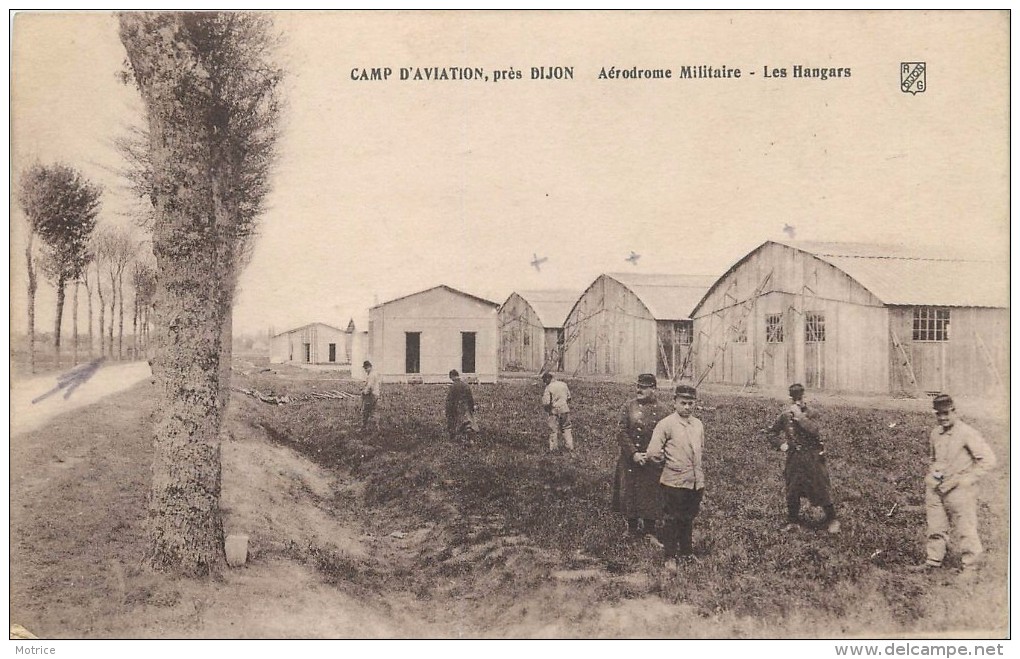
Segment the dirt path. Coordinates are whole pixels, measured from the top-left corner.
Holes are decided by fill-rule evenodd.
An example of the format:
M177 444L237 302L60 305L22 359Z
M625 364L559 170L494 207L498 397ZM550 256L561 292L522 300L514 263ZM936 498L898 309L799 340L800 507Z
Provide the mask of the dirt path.
M13 382L10 393L11 413L11 437L41 427L58 416L98 402L108 395L122 391L152 375L148 362L112 363L95 361L87 364L81 364L58 375L50 374Z

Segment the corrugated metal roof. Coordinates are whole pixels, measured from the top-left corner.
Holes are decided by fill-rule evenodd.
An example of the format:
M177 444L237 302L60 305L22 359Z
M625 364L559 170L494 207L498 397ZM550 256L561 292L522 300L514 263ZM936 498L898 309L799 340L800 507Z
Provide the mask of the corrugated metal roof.
M317 322L312 322L299 327L284 331L274 335L274 338L280 336L304 330L313 326L319 325L327 327L341 333L346 331L331 325L325 323Z
M567 317L580 296L582 291L567 289L550 289L548 290L523 290L514 292L522 298L533 308L544 328L563 328Z
M784 245L807 252L843 271L888 305L964 306L1009 308L1009 265L968 255L954 254L952 248L943 248L853 243L834 243L782 241Z
M716 280L714 276L697 275L615 273L607 273L606 276L611 277L632 291L648 309L656 320L678 320L690 318L694 309Z
M474 300L487 305L498 308L499 304L490 300L476 296L454 288L444 284L441 284L427 289L401 296L373 306L371 309L376 309L389 304L438 289L444 289L448 291Z

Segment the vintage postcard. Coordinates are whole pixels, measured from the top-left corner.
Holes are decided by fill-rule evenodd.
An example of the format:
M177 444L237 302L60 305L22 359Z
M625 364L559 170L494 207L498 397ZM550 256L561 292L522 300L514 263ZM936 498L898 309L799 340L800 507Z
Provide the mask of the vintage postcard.
M999 654L1009 634L1010 13L987 11L286 11L259 13L16 12L11 20L10 423L10 624L18 648L51 648L61 639L815 639L783 645L786 653L932 654Z

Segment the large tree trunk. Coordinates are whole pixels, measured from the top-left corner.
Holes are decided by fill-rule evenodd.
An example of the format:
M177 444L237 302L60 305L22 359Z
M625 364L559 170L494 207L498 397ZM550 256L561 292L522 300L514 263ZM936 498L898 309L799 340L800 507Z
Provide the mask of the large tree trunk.
M212 258L199 270L194 267L202 255L190 254L185 262L169 255L161 258L160 280L155 320L159 335L152 363L157 389L157 395L152 488L149 501L149 560L155 568L194 574L203 574L221 558L222 529L219 511L220 483L220 450L219 435L222 411L219 398L220 381L221 313L214 295L208 295L207 273L214 272Z
M222 349L220 367L220 403L222 407L226 408L230 398L230 388L232 376L231 368L232 362L232 321L233 315L232 304L225 311L225 316L222 327L221 338Z
M56 311L54 330L55 365L59 370L61 363L61 340L62 318L63 310L65 299L65 289L66 283L63 276L59 276L56 285L57 292Z
M78 299L80 280L76 279L74 283L73 304L73 309L72 313L73 317L73 364L77 366L78 360Z
M180 42L189 43L183 14L124 14L120 15L120 34L147 110L151 163L154 180L152 196L155 213L152 239L158 274L155 307L155 354L151 361L157 392L152 487L149 499L149 563L158 569L189 574L203 574L222 560L222 524L219 512L220 484L220 430L223 408L220 402L220 361L224 321L223 286L217 247L223 237L218 234L208 168L213 137L208 106L198 100L205 97L203 65ZM180 97L182 89L193 95L194 101Z
M35 373L35 298L37 287L37 280L32 257L32 251L34 239L34 232L30 231L28 245L26 248L26 255L28 275L28 326L29 348L29 367L31 373Z

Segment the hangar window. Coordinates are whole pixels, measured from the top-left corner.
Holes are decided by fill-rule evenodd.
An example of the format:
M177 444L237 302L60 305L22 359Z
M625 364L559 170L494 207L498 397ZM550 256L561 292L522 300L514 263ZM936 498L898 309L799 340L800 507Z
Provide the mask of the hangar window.
M733 343L747 343L747 327L742 323L737 327L733 327Z
M805 341L808 343L824 342L826 340L825 323L825 314L809 312L805 314Z
M766 343L784 343L783 318L781 313L778 314L767 314L765 317Z
M693 320L682 320L675 323L674 330L676 338L676 342L680 345L691 345L693 341Z
M914 341L949 341L950 310L930 307L914 307L913 312L913 328L912 337Z

